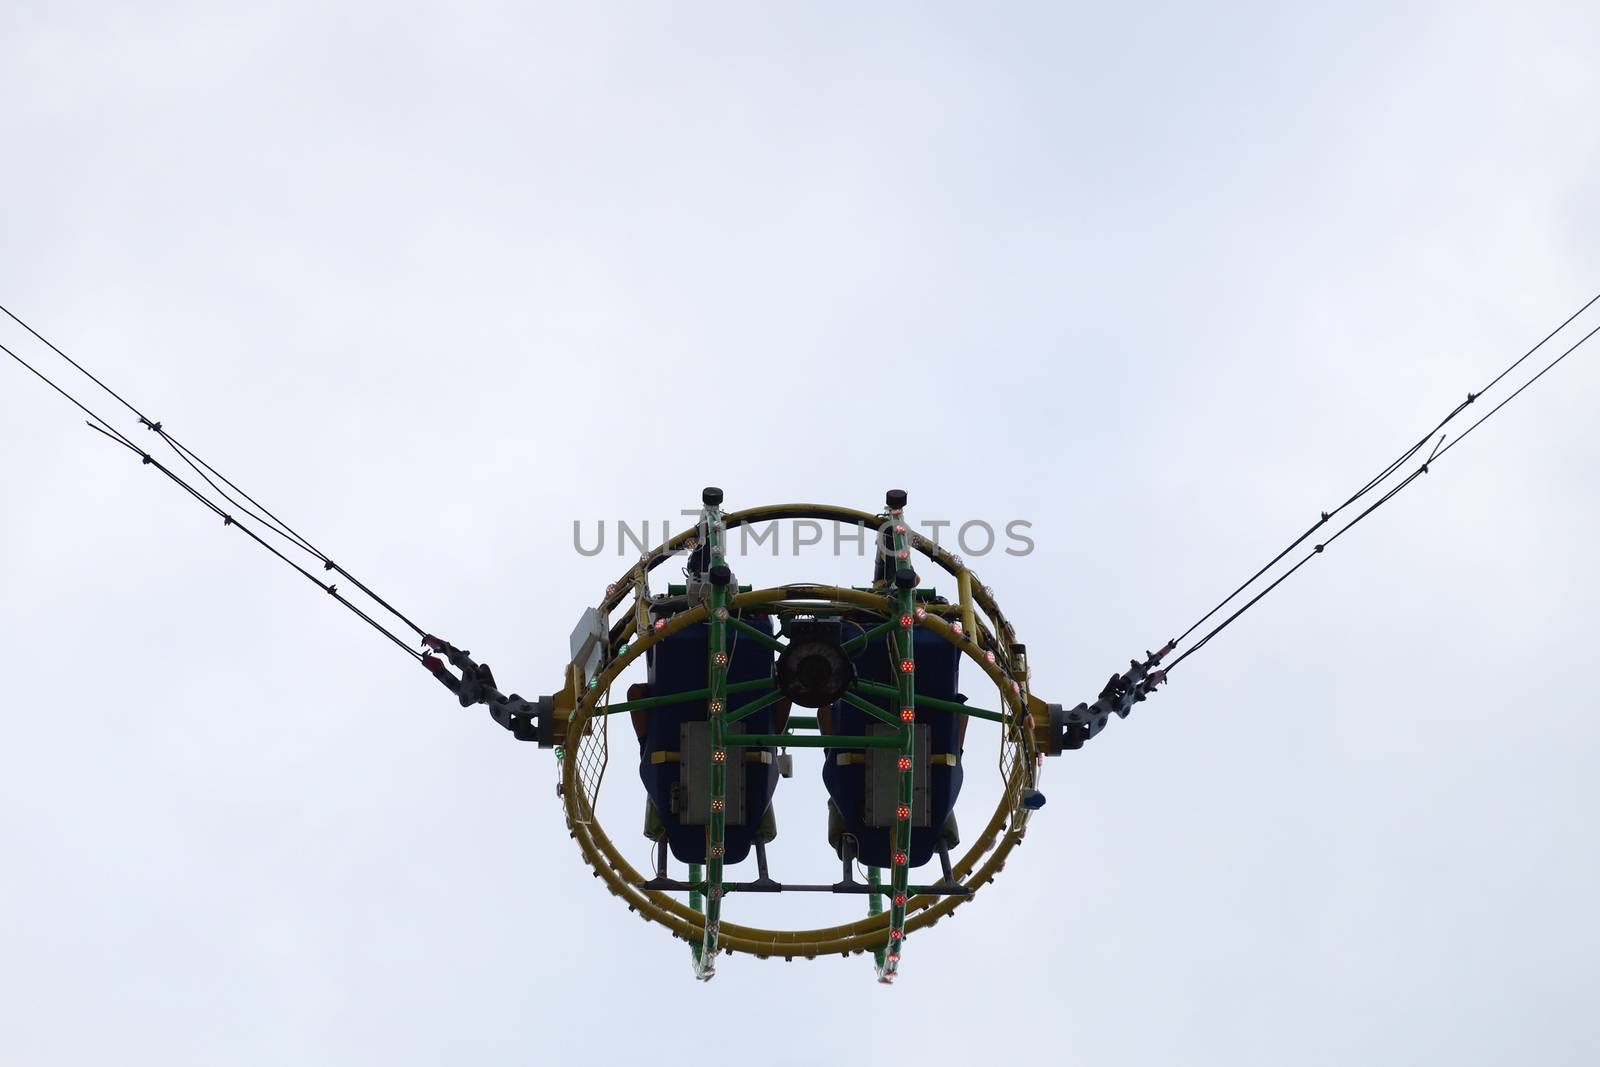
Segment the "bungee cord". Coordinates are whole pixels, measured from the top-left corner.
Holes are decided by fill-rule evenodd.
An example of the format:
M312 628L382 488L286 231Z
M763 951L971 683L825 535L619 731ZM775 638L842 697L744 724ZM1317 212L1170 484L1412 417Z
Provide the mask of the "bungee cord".
M1338 507L1320 514L1319 520L1167 646L1169 651L1192 635L1342 512L1361 500L1408 464L1430 441L1436 441L1432 451L1422 463L1323 542L1315 544L1310 552L1184 651L1163 670L1151 675L1152 685L1161 683L1176 666L1208 644L1211 640L1365 518L1399 494L1464 439L1600 331L1600 326L1591 329L1448 444L1442 431L1466 409L1492 389L1599 300L1599 292L1476 392L1471 392L1434 427Z
M152 421L83 366L72 359L9 310L0 305L0 310L132 412L142 424L167 443L179 458L236 511L229 511L137 444L76 396L5 344L0 343L0 350L89 417L88 427L140 457L141 463L155 468L228 525L235 528L324 591L403 650L409 658L421 662L423 654L341 593L336 584L326 583L263 538L251 525L252 521L316 558L326 571L333 571L344 577L383 608L422 637L427 633L294 531L218 471L169 435L159 422ZM216 477L266 514L259 513L222 490L206 472Z

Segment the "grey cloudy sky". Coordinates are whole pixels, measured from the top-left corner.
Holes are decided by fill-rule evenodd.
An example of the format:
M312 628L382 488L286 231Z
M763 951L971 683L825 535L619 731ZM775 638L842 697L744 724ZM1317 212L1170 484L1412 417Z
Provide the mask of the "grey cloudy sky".
M521 693L551 688L576 616L622 567L572 552L572 520L672 517L712 481L737 505L800 499L873 507L887 485L905 485L918 515L1031 520L1037 551L980 565L1028 643L1038 692L1075 704L1129 657L1171 635L1589 296L1600 277L1597 10L1592 4L878 5L119 5L18 2L0 12L0 297L411 614L486 658ZM902 981L880 990L863 957L788 964L733 957L708 987L691 980L686 949L600 891L563 832L552 759L464 711L387 644L105 441L18 367L0 373L0 621L10 669L0 726L0 1063L687 1063L722 1058L1166 1064L1595 1063L1600 723L1593 698L1598 358L1576 356L1192 662L1140 713L1045 771L1049 804L1000 880L962 913L909 942ZM815 764L805 759L778 795L778 876L828 870ZM619 842L644 862L626 759L613 764ZM834 561L750 560L744 579L840 574Z

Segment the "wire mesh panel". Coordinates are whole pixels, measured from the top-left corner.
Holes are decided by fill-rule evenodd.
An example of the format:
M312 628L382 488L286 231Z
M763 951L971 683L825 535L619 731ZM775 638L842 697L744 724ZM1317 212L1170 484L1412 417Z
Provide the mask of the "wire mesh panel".
M605 713L609 703L609 690L603 697L594 717L590 720L580 740L576 756L576 775L584 801L580 821L588 822L592 819L599 790L609 759L608 738L608 726L611 716Z

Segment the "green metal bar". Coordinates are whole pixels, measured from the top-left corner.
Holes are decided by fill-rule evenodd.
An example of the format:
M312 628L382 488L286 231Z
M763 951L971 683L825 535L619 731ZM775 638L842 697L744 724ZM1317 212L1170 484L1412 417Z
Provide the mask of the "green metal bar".
M903 937L908 897L911 813L914 802L915 731L913 723L906 722L898 732L901 744L898 762L898 804L894 829L895 848L890 867L892 894L889 911L889 929L882 963L878 968L879 981L890 982L897 974L904 941ZM912 566L909 560L909 540L902 518L891 507L886 520L894 524L892 542L896 555L894 600L899 615L913 617L917 610ZM898 652L898 662L892 663L897 684L898 707L906 714L913 715L916 706L915 667L915 625L898 627L892 641ZM899 579L911 577L902 588Z
M611 714L638 709L646 709L665 705L707 699L713 692L709 687L700 689L649 697L614 703L595 714ZM761 678L725 685L724 692L731 695L769 687L775 683L769 678Z
M739 709L728 714L724 720L728 725L742 720L783 699L785 695L782 691L775 688L772 691L743 705Z
M881 885L881 869L871 865L867 869L867 883L874 890L868 896L868 917L875 917L883 912L883 899L881 893L877 891ZM874 956L877 967L881 969L884 963L885 950L881 947L874 950Z
M788 721L788 726L791 731L802 729L820 729L819 722L817 716L799 716L791 715Z
M774 650L781 652L788 648L785 643L774 638L771 634L756 627L736 617L729 617L726 621L728 625L743 634Z
M851 653L866 646L873 639L895 628L898 620L890 620L866 630L857 636L842 644L843 651Z
M738 734L728 736L729 747L791 747L814 748L898 748L902 744L899 736L800 735L786 733L782 734Z
M1001 713L973 707L956 702L925 696L917 695L917 705L935 710L946 711L1001 723L1008 722L1007 717ZM872 695L893 696L897 697L901 694L898 688L867 680L858 680L855 684L855 688Z
M713 975L719 939L723 885L726 818L727 739L725 721L727 702L729 591L726 585L712 584L710 592L710 614L707 650L709 689L708 714L712 752L709 795L710 809L706 831L707 848L706 879L708 884L701 955L696 962L699 978L708 979ZM726 569L722 539L722 514L716 504L709 504L703 513L709 567Z
M902 724L898 717L893 715L858 695L847 690L843 695L843 699L847 702L885 723L898 729Z
M693 910L698 911L702 910L703 900L702 895L697 889L691 889L689 896L689 905ZM689 883L694 884L702 884L702 867L698 864L689 864ZM702 956L702 945L697 943L691 943L692 956L698 973Z
M689 701L703 700L710 696L711 690L707 688L670 694L640 698L611 704L604 709L605 715L640 709L646 709Z

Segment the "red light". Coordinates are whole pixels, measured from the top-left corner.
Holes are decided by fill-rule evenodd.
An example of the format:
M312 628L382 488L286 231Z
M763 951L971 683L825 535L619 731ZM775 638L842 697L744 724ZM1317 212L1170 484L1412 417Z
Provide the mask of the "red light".
M890 932L890 936L891 940L902 940L902 931L898 929L892 929Z
M898 768L902 771L907 771L911 770L911 758L907 756L900 756L898 762Z
M893 861L896 866L903 866L907 864L907 855L901 851L894 854Z
M909 614L905 614L900 617L899 625L903 628L910 628L913 624L913 616Z
M918 619L923 619L926 615L926 609L920 605L915 608L915 614Z
M908 806L900 805L897 809L897 818L900 820L905 820L910 818L910 810Z
M906 898L904 894L899 894L894 897L894 903L898 906L904 906L906 902Z
M900 667L901 673L913 673L915 665L913 660L909 659L901 660Z
M897 552L897 558L900 560L909 560L909 551L902 549Z
M901 720L904 722L913 722L915 719L915 710L910 708L906 708L901 710Z
M666 625L666 619L658 619L654 626L655 630L660 631L664 629Z
M996 659L995 653L992 649L985 652L985 659L987 663L994 664Z
M726 666L728 662L727 654L719 651L715 656L715 664L718 666Z
M886 958L889 963L898 963L900 958L897 953L889 953Z

